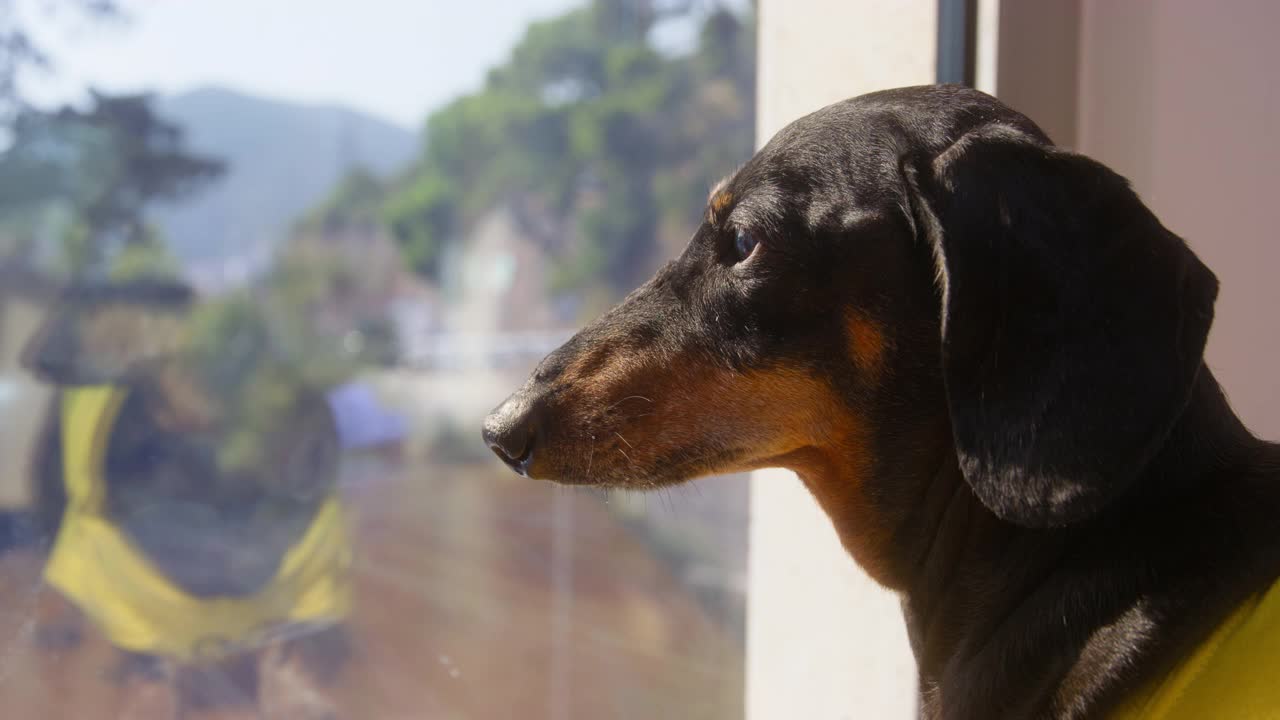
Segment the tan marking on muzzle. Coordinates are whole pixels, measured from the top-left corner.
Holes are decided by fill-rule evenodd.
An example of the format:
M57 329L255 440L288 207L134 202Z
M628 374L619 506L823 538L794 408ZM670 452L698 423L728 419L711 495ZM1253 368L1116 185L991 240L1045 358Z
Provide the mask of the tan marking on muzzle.
M888 583L885 561L892 536L868 489L874 466L874 449L863 419L824 380L797 369L782 367L740 373L703 364L688 356L662 362L612 353L605 364L589 355L569 366L557 421L589 432L561 434L550 449L556 457L542 457L542 476L557 477L555 467L581 469L582 458L591 457L592 479L603 483L646 488L645 474L662 475L664 484L709 475L748 471L767 467L785 467L798 473L825 512L837 522L844 546L873 577ZM876 372L883 361L885 338L873 322L863 319L851 324L852 341L861 349L859 363ZM690 448L726 448L728 453L703 463L694 457L676 469L662 466L667 458L682 458ZM598 368L591 375L578 375L571 371L587 364Z

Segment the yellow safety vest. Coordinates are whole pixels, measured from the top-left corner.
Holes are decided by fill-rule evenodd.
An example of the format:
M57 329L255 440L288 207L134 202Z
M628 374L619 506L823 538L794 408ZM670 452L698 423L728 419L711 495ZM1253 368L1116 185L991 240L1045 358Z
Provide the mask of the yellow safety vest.
M1135 694L1112 716L1113 720L1201 720L1211 718L1259 720L1280 720L1280 580L1268 590L1255 595L1238 608L1188 657L1166 676Z
M65 390L61 411L66 509L45 573L46 580L73 601L117 647L192 662L213 661L262 644L277 634L292 632L301 626L324 625L340 621L349 613L351 551L342 510L336 495L324 502L304 535L285 555L274 578L255 595L233 598L201 598L187 593L166 578L106 516L103 474L107 442L126 392L110 385Z

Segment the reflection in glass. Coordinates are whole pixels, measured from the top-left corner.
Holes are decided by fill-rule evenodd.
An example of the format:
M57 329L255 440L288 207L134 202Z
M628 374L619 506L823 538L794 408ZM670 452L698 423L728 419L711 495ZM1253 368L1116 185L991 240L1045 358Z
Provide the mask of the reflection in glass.
M542 2L451 8L433 3L323 3L284 15L234 2L169 6L74 0L47 14L24 0L0 0L0 40L0 68L0 401L6 462L0 468L0 699L7 717L366 717L729 718L743 715L746 483L730 477L656 496L568 490L508 476L479 441L479 420L542 355L623 295L689 238L711 185L750 154L754 121L754 28L746 3ZM273 44L270 52L202 42L221 21L241 26L249 12ZM413 113L371 100L384 85L393 100L418 97ZM199 86L209 65L227 69L220 87ZM363 73L355 89L340 80L344 68ZM267 92L260 78L289 77Z

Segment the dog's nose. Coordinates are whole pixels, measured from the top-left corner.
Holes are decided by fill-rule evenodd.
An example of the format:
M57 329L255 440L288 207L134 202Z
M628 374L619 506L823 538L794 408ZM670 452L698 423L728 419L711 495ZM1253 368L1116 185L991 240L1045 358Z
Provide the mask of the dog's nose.
M528 468L532 460L537 433L533 404L519 393L511 397L488 415L483 424L482 433L484 440L497 456L519 474L527 476Z

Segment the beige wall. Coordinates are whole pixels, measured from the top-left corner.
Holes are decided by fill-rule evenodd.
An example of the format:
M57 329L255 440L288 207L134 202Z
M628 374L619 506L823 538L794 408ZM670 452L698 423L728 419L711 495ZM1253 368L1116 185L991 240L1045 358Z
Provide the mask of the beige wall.
M1271 197L1280 185L1280 82L1280 45L1273 36L1280 23L1280 3L1269 0L1162 0L1158 2L1081 0L1041 3L980 0L995 19L999 37L988 51L996 59L980 86L1035 119L1057 142L1097 158L1127 177L1164 224L1187 240L1219 277L1222 285L1206 358L1244 421L1264 438L1280 441L1280 325L1271 316L1280 303L1280 285L1272 276L1280 261Z
M1236 410L1254 431L1271 440L1280 440L1280 286L1280 234L1276 228L1277 193L1280 187L1280 48L1275 35L1280 26L1280 2L1265 0L1125 2L1082 0L1079 148L1126 175L1167 227L1186 239L1218 276L1222 284L1207 360L1222 382Z
M992 86L988 87L978 84L979 89L995 94L1033 119L1060 146L1075 147L1078 134L1077 94L1074 90L1078 84L1080 20L1080 0L1054 0L1050 2L1027 2L984 0L985 5L995 8L995 28L984 28L998 32L997 55Z
M747 716L752 720L870 718L909 718L914 715L915 675L897 597L874 584L856 567L841 546L829 522L793 474L773 469L752 474L748 626ZM900 0L895 2L798 0L760 0L758 139L761 144L792 119L835 101L882 88L933 82L937 0Z

